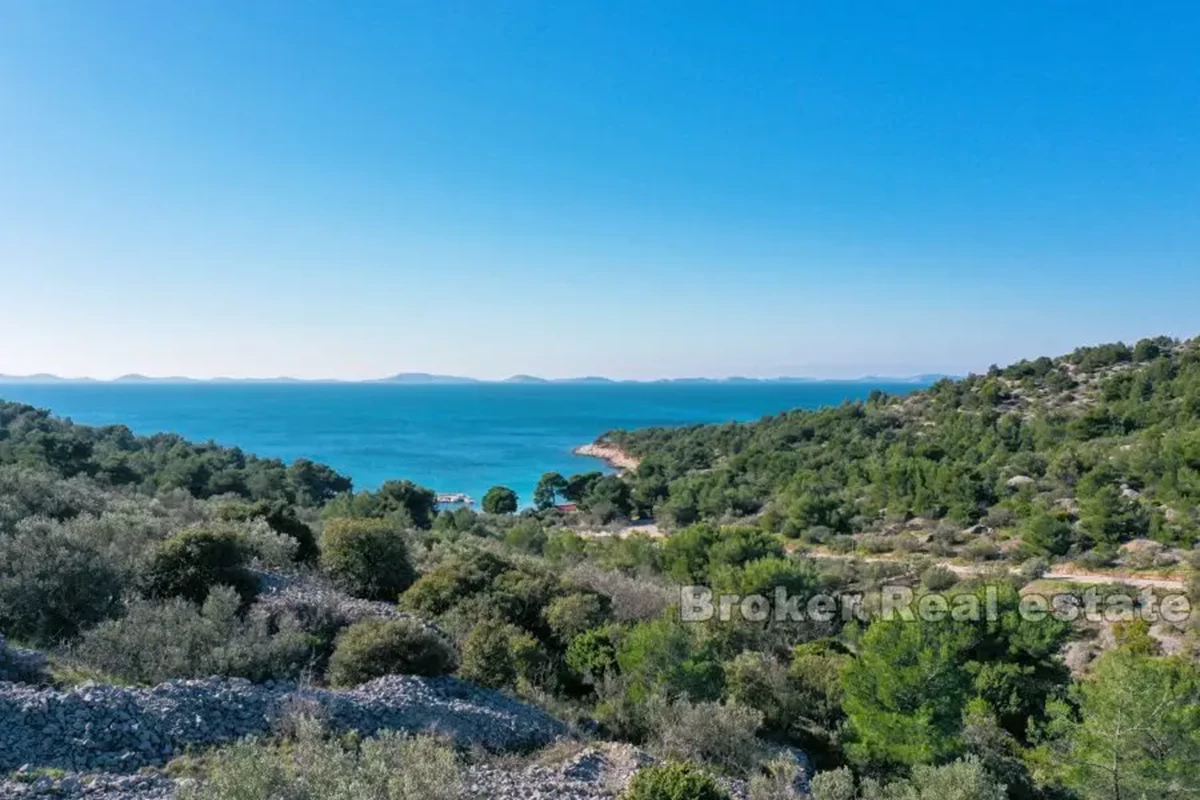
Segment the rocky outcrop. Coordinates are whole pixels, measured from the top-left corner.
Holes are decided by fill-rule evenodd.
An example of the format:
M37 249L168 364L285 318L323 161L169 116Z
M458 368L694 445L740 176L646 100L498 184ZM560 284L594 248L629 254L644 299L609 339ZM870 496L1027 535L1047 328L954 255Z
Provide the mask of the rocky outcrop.
M639 459L627 453L615 445L604 442L595 442L575 448L573 452L577 455L586 456L601 459L614 468L621 471L637 469L640 463Z

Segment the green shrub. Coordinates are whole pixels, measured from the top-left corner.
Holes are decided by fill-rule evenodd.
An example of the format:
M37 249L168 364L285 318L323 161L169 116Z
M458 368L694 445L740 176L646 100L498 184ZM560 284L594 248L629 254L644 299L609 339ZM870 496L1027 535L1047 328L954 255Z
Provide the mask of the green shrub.
M1005 786L996 782L978 759L970 756L942 766L919 765L914 767L910 778L888 783L885 787L872 780L863 781L862 793L865 800L1005 800L1009 797Z
M433 676L446 674L454 670L457 658L454 649L443 637L412 619L403 618L394 620L368 619L356 623L345 629L337 639L335 650L329 664L328 679L331 685L342 687L354 686L385 675L398 674Z
M252 740L243 741L208 755L201 780L183 782L179 791L179 800L362 800L454 800L460 796L463 780L462 771L453 750L426 736L411 738L387 731L354 747L323 736L317 724L311 720L300 720L295 741L283 746Z
M339 588L355 596L374 600L393 601L414 583L416 576L404 539L391 520L347 518L328 519L325 523L321 543L321 566Z
M746 774L759 763L762 749L755 734L762 724L763 716L757 711L736 704L692 703L685 700L679 700L658 709L650 717L652 732L651 747L668 759L699 762L712 765L724 773L741 776Z
M258 592L258 581L246 567L247 553L243 541L233 532L203 529L185 530L153 548L142 570L143 593L148 597L158 599L177 597L196 603L204 603L212 587L220 585L231 587L248 603Z
M996 543L990 539L986 538L979 538L968 545L966 549L966 556L973 561L983 561L992 560L998 558L1001 553L1000 549Z
M795 693L797 706L804 709L804 716L813 726L830 733L839 726L844 718L843 706L844 690L840 674L852 659L841 644L825 640L819 640L796 646L788 672L789 687Z
M1022 579L1027 582L1031 582L1037 580L1050 571L1050 564L1047 559L1040 557L1033 557L1022 562L1019 569L1019 574Z
M748 651L742 653L725 665L726 684L725 695L727 700L743 707L754 709L762 714L765 729L778 734L786 734L797 717L810 711L798 703L798 696L789 679L787 666L766 653Z
M263 519L273 531L295 540L294 556L296 560L307 563L315 561L319 552L316 538L311 528L297 517L294 508L282 503L271 504L264 501L254 503L232 502L219 508L216 515L218 519L236 522L247 522L257 519Z
M39 643L47 643L73 637L82 629L114 615L118 610L122 586L117 570L93 548L76 540L60 528L32 530L0 536L0 629L13 636Z
M853 537L848 535L838 535L830 539L827 546L831 552L838 554L847 554L853 551L855 546L855 541Z
M812 800L857 800L858 794L853 773L845 767L820 772L812 778L810 789Z
M795 758L788 755L783 755L766 763L760 773L753 776L748 785L748 800L804 800L805 796L796 786L801 782L800 768Z
M1022 547L1031 555L1061 556L1067 553L1073 541L1073 530L1069 522L1059 516L1046 513L1038 513L1025 523L1021 537Z
M921 576L921 583L927 589L934 592L940 592L952 587L958 583L958 576L949 568L939 565L933 565L924 571Z
M625 800L728 800L729 796L720 786L713 777L696 766L687 763L675 762L657 766L647 767L638 772L631 781Z
M476 550L449 558L421 577L404 595L401 602L405 607L428 617L440 616L462 601L465 597L489 588L498 577L513 567L510 562L492 553L481 550Z
M195 678L218 675L256 680L298 678L310 664L318 642L289 620L270 621L253 616L243 619L237 614L242 600L232 588L215 586L201 608L179 597L159 601L135 600L122 618L105 622L86 633L74 652L83 662L115 678L130 683L154 684L177 678Z
M635 699L660 691L671 697L685 694L694 700L712 700L720 696L723 688L723 673L710 642L703 640L697 626L684 624L668 616L661 619L633 626L618 644L617 658L620 671Z
M616 652L614 642L615 630L611 627L593 629L579 634L570 641L565 656L566 665L587 683L594 684L600 681L606 673L614 670L616 666Z
M873 534L869 534L861 537L858 543L860 548L866 553L878 555L891 552L895 548L896 538L891 536Z
M545 653L536 639L517 627L494 619L485 619L477 624L469 634L463 646L460 674L464 679L491 688L511 688L517 685L518 678L537 683L546 664Z
M541 525L535 520L522 520L512 527L505 536L504 541L507 546L516 550L536 555L541 555L545 549L547 541L547 535Z
M563 597L555 598L544 609L543 616L548 627L561 643L568 643L584 632L598 627L606 622L610 614L611 602L605 597L592 593L575 593Z
M340 494L327 503L322 510L322 516L326 519L341 517L386 518L401 526L414 526L421 529L431 528L436 514L436 497L433 491L407 480L390 480L381 485L377 490Z

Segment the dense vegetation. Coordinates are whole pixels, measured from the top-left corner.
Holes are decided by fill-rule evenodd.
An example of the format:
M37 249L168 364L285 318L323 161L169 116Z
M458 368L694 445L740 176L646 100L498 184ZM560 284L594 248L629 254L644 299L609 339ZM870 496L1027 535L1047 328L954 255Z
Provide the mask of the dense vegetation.
M1193 545L1200 533L1200 343L1155 339L1136 344L1083 348L1062 359L1039 358L959 380L941 380L927 390L896 398L875 391L867 401L812 411L793 411L755 423L611 432L607 438L642 461L631 483L636 505L668 525L760 515L766 528L817 541L875 530L916 518L1031 530L1030 549L1053 555L1092 549L1109 554L1123 541L1148 536L1166 544ZM1054 521L1074 522L1068 531Z
M1032 621L1019 613L1023 589L1057 558L1191 575L1200 509L1200 351L1196 342L1153 341L1080 350L1062 360L1038 359L898 398L874 395L867 402L731 425L611 433L608 438L642 460L630 475L545 475L530 508L515 514L516 496L497 486L483 512L437 510L431 491L402 479L359 493L332 470L303 460L288 465L170 436L136 437L123 428L86 428L21 405L0 404L0 631L52 656L47 682L95 678L135 683L213 674L353 685L387 673L447 674L517 694L605 737L635 742L665 759L631 787L634 798L720 798L726 791L711 776L746 778L756 799L793 797L791 747L803 748L822 771L812 786L816 800L1192 797L1200 788L1200 679L1195 631L1185 626ZM345 795L344 786L427 753L436 768L427 785L455 781L456 757L424 742L335 743L307 730L290 742L247 743L214 756L196 796ZM886 620L868 603L862 619L681 622L679 585L699 584L737 594L872 592L885 583L910 585L916 593L996 598L997 619ZM671 536L595 535L596 527L652 512ZM1103 655L1069 667L1062 654L1083 643ZM1157 542L1150 551L1120 547L1142 537ZM873 555L873 560L828 558L835 553ZM290 759L287 748L301 748L315 759Z

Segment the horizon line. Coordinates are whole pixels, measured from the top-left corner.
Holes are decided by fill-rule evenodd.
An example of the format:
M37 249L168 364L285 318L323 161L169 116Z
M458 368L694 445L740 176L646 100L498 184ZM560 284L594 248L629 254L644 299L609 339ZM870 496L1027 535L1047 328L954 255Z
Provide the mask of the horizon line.
M852 377L828 377L793 375L783 375L767 377L752 377L733 375L723 377L703 376L669 377L637 379L587 375L561 378L547 378L525 374L517 374L504 378L494 379L420 372L405 372L377 378L301 378L289 376L261 377L236 377L149 376L137 373L129 373L112 378L70 377L49 373L18 375L0 373L0 384L116 383L127 384L248 383L292 384L357 384L436 385L504 384L513 385L564 384L646 384L669 383L820 383L889 382L909 384L931 383L943 378L958 378L962 375L936 372L901 375L863 375Z

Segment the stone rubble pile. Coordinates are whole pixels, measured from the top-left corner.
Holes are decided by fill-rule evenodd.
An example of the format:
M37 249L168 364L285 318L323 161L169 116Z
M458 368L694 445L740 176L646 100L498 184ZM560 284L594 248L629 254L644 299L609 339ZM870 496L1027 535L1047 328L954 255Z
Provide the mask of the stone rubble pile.
M19 649L8 645L4 634L0 632L0 681L21 681L26 682L36 680L41 677L47 661L44 655L35 651Z
M537 764L517 770L491 765L476 765L471 767L466 778L463 796L466 800L491 800L495 798L521 798L525 800L607 800L620 797L635 773L644 766L653 763L653 759L645 753L629 745L599 745L587 748L557 765Z
M333 731L356 730L367 736L384 729L412 732L435 731L462 744L496 751L540 747L563 732L563 725L536 708L449 677L388 676L347 691L299 688L287 683L254 684L240 679L211 679L199 681L175 681L144 689L85 684L66 692L0 682L0 775L28 765L84 772L129 773L146 766L160 765L189 748L207 747L266 732L296 704L318 711Z
M586 748L557 764L535 764L521 769L492 764L475 764L466 771L461 797L466 800L616 800L622 797L635 773L655 760L629 744L600 744ZM30 775L8 782L0 781L0 800L35 800L39 798L87 798L91 800L173 800L177 787L174 780L155 774L129 775L104 774L85 776L50 777ZM745 784L739 781L723 781L733 800L747 800Z
M444 631L434 624L413 614L403 611L394 603L367 600L353 597L314 576L284 576L277 574L265 573L260 577L264 592L258 596L249 613L273 619L291 617L302 621L324 619L343 627L368 618L397 619L413 619L427 630L444 635Z
M120 775L110 774L50 776L18 773L11 781L0 780L0 800L33 800L37 798L86 798L90 800L171 800L175 797L177 786L174 780L158 775Z

